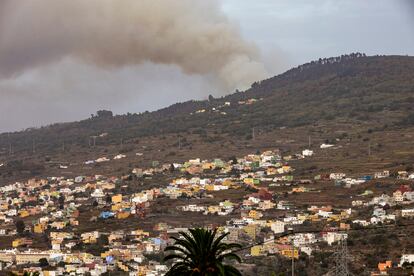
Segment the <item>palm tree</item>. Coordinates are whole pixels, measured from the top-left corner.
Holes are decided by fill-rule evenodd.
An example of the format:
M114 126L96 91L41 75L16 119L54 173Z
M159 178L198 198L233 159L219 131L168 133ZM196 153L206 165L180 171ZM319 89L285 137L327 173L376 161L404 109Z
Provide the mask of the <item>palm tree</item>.
M24 271L23 276L39 276L40 274L40 273L36 271L37 272L32 272ZM16 273L15 275L17 275Z
M163 259L166 261L169 260L175 260L175 262L166 275L167 276L183 275L206 276L218 275L223 276L235 276L241 275L240 271L230 265L222 263L226 260L236 260L237 262L241 262L240 257L231 250L242 248L241 245L234 243L225 243L221 241L230 233L225 233L216 238L217 230L208 230L201 228L196 228L194 229L189 229L189 233L179 232L182 238L170 237L175 241L173 245L165 247L165 251L173 251Z

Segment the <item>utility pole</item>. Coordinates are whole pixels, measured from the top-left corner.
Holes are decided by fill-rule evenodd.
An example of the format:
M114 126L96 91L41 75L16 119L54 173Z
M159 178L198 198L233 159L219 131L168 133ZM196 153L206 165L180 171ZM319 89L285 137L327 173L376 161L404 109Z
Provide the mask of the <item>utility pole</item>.
M8 133L9 148L9 155L12 155L13 153L12 143L10 139L10 133Z
M93 142L92 146L95 147L96 145L96 138L99 136L90 136L91 139L92 137ZM91 141L89 141L90 145L91 147Z
M311 136L308 136L308 146L310 150L311 147Z
M252 139L255 140L255 127L253 127L252 130Z
M292 244L292 256L291 254L292 260L292 271L291 275L294 276L294 261L295 253L294 255L295 251L294 240L293 237L291 242Z
M368 156L371 156L371 142L369 142L368 147Z
M178 137L178 142L179 150L181 150L181 136Z

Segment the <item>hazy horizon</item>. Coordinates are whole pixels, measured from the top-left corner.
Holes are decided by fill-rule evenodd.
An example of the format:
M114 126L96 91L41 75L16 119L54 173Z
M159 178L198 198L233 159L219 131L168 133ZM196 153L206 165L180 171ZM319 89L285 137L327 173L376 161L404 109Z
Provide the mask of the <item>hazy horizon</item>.
M18 2L7 0L0 4L0 132L19 130L53 123L85 119L100 109L112 110L115 114L134 113L156 110L174 103L194 99L204 99L210 94L220 96L231 93L237 88L246 88L254 81L276 75L298 65L323 57L337 56L354 52L362 52L368 55L414 55L414 6L409 0L387 1L337 1L329 0L307 1L275 1L265 0L257 2L234 0L212 1L207 4L202 1L183 1L179 2L143 1L131 7L112 0L83 2L75 1L48 2L36 3L32 1ZM92 10L105 18L89 16ZM75 15L80 19L75 23L70 15ZM144 17L153 12L159 16Z

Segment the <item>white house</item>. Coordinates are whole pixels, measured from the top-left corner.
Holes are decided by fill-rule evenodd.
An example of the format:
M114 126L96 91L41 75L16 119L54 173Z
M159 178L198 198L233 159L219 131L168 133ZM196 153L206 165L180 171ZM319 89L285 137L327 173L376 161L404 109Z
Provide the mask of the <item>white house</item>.
M324 143L320 145L321 150L322 149L329 148L335 146L332 144L326 144Z
M275 234L282 233L285 231L285 223L281 221L276 221L272 222L270 226L271 226L271 229Z
M386 170L382 172L375 172L374 177L375 178L385 178L390 176L390 172L387 170Z
M345 178L346 174L344 173L331 173L329 176L330 179L333 180L339 180Z
M309 157L313 155L315 153L311 150L306 149L302 151L302 155L306 157Z
M400 268L404 263L413 263L414 261L414 254L403 254L400 260L400 265L399 263Z
M346 233L328 232L324 235L323 239L330 245L331 245L335 242L345 239L347 239L348 235Z
M414 217L414 208L410 208L412 209L402 209L401 212L401 216L404 217Z

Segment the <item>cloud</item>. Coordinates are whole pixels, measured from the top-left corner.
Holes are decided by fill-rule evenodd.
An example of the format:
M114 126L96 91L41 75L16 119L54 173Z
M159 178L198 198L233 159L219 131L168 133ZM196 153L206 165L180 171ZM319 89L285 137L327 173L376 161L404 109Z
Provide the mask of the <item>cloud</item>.
M241 36L237 27L229 21L221 11L218 1L188 0L173 1L169 0L60 0L27 0L23 1L3 0L0 4L1 17L0 38L0 75L4 78L14 77L37 67L58 62L66 58L71 58L101 68L119 68L138 65L147 62L176 65L186 74L212 75L228 91L237 88L246 88L253 82L267 76L266 70L260 60L259 54L255 46L245 41Z

